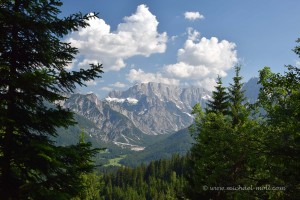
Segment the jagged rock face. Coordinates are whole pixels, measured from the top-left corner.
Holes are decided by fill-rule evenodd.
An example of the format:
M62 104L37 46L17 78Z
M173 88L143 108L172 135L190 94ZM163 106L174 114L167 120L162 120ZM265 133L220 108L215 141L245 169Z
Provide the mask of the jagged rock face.
M99 129L97 137L104 141L125 142L130 138L132 143L140 143L139 137L143 132L139 131L129 119L117 112L111 109L109 105L105 102L99 100L95 94L89 94L85 95L79 94L72 94L64 104L64 107L68 108L94 122ZM95 135L95 133L92 134Z
M193 119L190 113L194 105L199 102L204 105L207 98L209 98L209 92L203 89L195 88L182 88L175 86L158 83L148 83L146 84L142 84L136 85L123 92L116 91L109 93L108 98L106 100L112 108L126 116L142 131L147 134L158 134L171 133L177 131L190 125Z
M172 133L188 126L192 123L193 118L190 114L193 106L199 102L203 105L211 93L200 88L185 88L157 83L148 83L134 86L125 91L115 91L110 93L106 99L99 100L95 94L74 94L70 96L68 100L64 102L64 107L68 108L92 121L100 130L98 138L105 141L113 141L119 144L132 144L137 145L141 143L140 139L144 134L153 135L159 134Z
M74 94L69 96L68 100L63 103L64 107L68 108L92 121L99 129L90 134L104 141L112 141L121 146L129 146L132 148L143 148L143 138L146 139L145 134L150 135L173 133L181 129L188 127L192 122L193 118L190 114L194 105L199 102L203 107L210 98L211 93L203 89L194 87L182 88L175 86L158 83L149 83L145 84L137 84L125 91L116 91L110 92L108 96L103 100L99 100L95 94ZM256 101L260 86L257 83L258 78L252 78L244 86L245 93L251 103Z
M97 96L94 94L80 95L82 94L72 94L67 100L64 104L64 106L72 110L77 113L86 117L92 121L97 124L99 123L99 120L104 118L103 108L103 104L102 102L98 100Z

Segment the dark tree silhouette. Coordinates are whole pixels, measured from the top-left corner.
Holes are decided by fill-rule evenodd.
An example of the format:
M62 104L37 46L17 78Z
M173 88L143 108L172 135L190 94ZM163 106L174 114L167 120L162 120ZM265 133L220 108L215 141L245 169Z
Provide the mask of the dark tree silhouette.
M76 145L65 147L56 146L49 136L56 137L56 127L67 127L74 124L72 112L62 109L57 102L64 99L63 92L72 92L77 85L83 86L84 82L99 77L102 72L100 64L92 64L89 69L71 72L66 70L66 66L71 62L78 50L67 43L62 42L61 38L72 31L76 31L81 27L88 26L87 20L97 15L83 15L79 13L61 19L57 16L60 12L59 7L63 4L58 0L39 0L35 1L23 0L0 0L0 118L0 199L37 199L44 198L66 199L80 191L80 172L88 171L92 169L91 157L95 152L88 143L80 143Z

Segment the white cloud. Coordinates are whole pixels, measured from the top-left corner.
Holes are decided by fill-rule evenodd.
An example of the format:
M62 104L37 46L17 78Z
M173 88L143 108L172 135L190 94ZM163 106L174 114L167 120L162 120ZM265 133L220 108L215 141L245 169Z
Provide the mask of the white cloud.
M135 13L128 17L124 17L124 23L119 24L116 31L112 32L109 25L102 19L95 18L90 20L89 21L90 26L82 29L69 35L67 42L71 42L73 46L77 47L80 52L74 65L79 67L88 66L87 63L103 63L104 71L110 71L112 70L117 71L126 66L125 60L133 56L138 55L146 56L147 57L154 53L163 53L166 49L167 36L166 32L158 33L157 28L159 23L154 15L149 11L148 7L144 5L139 5ZM83 58L80 62L78 58Z
M216 79L212 77L207 77L207 78L197 81L193 82L192 84L199 87L203 87L208 90L211 91L215 90L216 83Z
M116 82L116 83L110 85L113 87L122 88L126 87L126 84L120 82Z
M185 19L187 19L193 21L199 19L204 19L204 16L198 12L186 12L184 13Z
M112 91L114 89L110 87L101 87L100 90L107 91Z
M165 73L170 77L188 81L192 80L197 81L196 84L207 89L211 90L214 85L215 79L219 74L222 78L228 74L225 72L232 68L238 61L237 57L236 46L235 44L225 40L220 41L215 37L208 39L204 37L199 40L200 34L199 32L188 29L189 36L185 43L183 48L178 50L177 57L177 63L165 66L164 69Z
M204 65L200 65L196 66L190 65L184 62L180 62L175 64L166 66L165 69L168 73L169 75L182 79L197 79L199 78L208 76L210 73L209 69L205 66Z
M142 83L155 82L163 83L173 85L179 85L179 80L171 78L167 78L165 77L160 73L146 73L142 70L141 69L135 70L137 69L131 69L129 73L126 75L128 80L131 82L138 82Z
M299 69L300 65L300 61L296 61L296 67L298 67Z
M200 33L201 32L197 32L199 31L192 29L194 28L189 27L187 30L188 34L188 40L191 40L195 42L195 41L199 41Z
M233 43L223 40L219 42L217 37L212 37L210 40L204 37L197 43L188 39L185 43L184 48L178 50L178 61L186 63L190 65L197 66L203 65L207 67L210 71L214 70L215 71L222 71L230 69L237 61L237 54L235 49L236 45Z
M96 86L97 84L98 83L94 80L91 80L83 82L88 86Z

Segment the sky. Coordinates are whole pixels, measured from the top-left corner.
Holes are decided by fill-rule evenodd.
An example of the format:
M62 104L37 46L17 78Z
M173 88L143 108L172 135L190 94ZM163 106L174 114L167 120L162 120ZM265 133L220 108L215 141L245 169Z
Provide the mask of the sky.
M284 73L284 65L300 65L300 58L291 50L297 45L296 40L300 35L300 0L254 0L248 1L232 0L100 0L62 0L61 14L62 18L76 12L89 13L98 13L98 17L89 21L90 26L65 36L63 40L78 48L79 52L73 61L68 67L69 71L88 67L90 63L102 63L104 72L101 78L86 83L87 87L83 88L78 88L78 92L85 93L93 92L100 98L105 98L110 90L125 90L136 83L157 82L187 87L192 86L202 87L209 90L213 90L217 75L221 76L225 85L229 84L234 74L234 66L239 63L242 67L241 74L245 81L258 76L258 71L265 66L269 66L273 72Z

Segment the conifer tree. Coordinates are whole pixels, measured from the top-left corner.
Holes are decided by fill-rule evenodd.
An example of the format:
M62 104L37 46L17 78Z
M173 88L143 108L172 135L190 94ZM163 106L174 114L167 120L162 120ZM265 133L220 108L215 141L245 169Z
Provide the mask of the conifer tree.
M248 118L250 114L247 110L245 106L245 102L246 98L244 94L244 91L242 90L244 83L241 82L242 78L240 75L241 66L236 64L235 69L235 75L233 79L233 82L228 89L229 91L229 99L230 105L229 103L230 111L230 115L232 118L232 122L233 126L237 126L238 124L242 123Z
M196 141L190 151L189 159L190 169L187 176L188 184L186 190L187 196L192 199L230 199L249 198L250 193L246 192L225 190L219 189L250 183L249 178L254 177L248 172L254 169L248 167L255 162L249 158L254 158L252 150L253 146L250 139L254 138L253 134L256 133L257 122L248 117L250 112L244 104L245 99L240 76L240 66L235 66L236 72L233 82L230 86L228 99L223 101L226 105L227 101L229 105L229 112L224 109L220 106L216 109L212 106L216 101L220 105L220 96L226 96L225 93L218 95L226 88L219 89L213 94L213 98L210 102L206 112L202 111L199 103L193 108L194 122L190 128L190 132L194 135ZM221 83L217 87L221 88Z
M217 86L215 86L215 91L212 92L212 100L208 100L208 102L206 105L206 112L218 112L223 114L224 115L228 114L228 110L229 106L228 97L229 99L225 86L224 88L222 84L222 80L220 76L218 76L217 81Z
M81 172L92 170L91 157L95 152L87 142L65 147L56 146L50 138L57 136L56 127L67 127L74 124L72 112L63 109L55 102L64 100L63 92L72 92L77 85L82 86L84 82L99 77L102 72L100 64L92 64L89 69L80 69L80 71L69 71L65 68L73 59L78 50L67 43L61 41L62 37L73 31L77 31L81 27L89 26L87 20L97 15L82 15L80 12L64 18L59 18L61 1L57 0L39 0L35 1L23 0L0 0L0 119L0 199L68 199L78 193L81 189L80 176ZM49 107L45 104L55 105Z
M190 150L189 161L189 166L190 168L187 173L187 178L188 182L186 192L187 197L191 199L226 199L225 191L215 191L209 190L209 187L225 187L233 184L232 179L229 172L231 167L233 164L232 160L233 160L232 156L234 151L234 137L232 127L229 118L218 112L216 113L212 112L206 113L200 110L194 108L195 124L191 126L190 130L192 135L195 137L195 143Z

